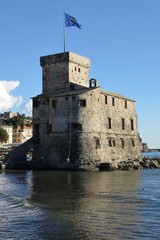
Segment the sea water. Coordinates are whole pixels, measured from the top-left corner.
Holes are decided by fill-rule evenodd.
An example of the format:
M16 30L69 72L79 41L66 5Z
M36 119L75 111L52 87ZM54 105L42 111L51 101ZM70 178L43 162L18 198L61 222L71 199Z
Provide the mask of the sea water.
M104 239L108 240L131 239L160 239L160 229L159 225L160 215L160 190L159 186L160 180L160 169L150 169L146 170L99 172L39 171L22 171L4 172L0 173L0 239L33 240L53 239L56 240L91 240Z

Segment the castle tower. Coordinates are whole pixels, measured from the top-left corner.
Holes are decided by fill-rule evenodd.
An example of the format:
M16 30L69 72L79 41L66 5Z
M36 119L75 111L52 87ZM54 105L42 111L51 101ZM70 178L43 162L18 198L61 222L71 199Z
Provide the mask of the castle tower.
M85 87L89 87L88 76L90 65L90 59L81 56L74 53L69 52L65 52L63 53L46 56L41 57L40 60L40 64L42 67L42 77L43 93L48 93L52 91L62 90L72 88L75 84L81 86Z
M33 161L37 159L38 166L44 169L86 169L93 168L97 169L101 163L117 163L121 161L125 161L137 159L141 159L141 143L138 132L137 115L135 101L116 93L104 91L98 85L97 80L93 78L89 81L88 77L90 65L90 59L84 57L70 52L63 53L40 57L40 64L42 68L42 93L33 98L33 135L39 139L39 143L33 149Z

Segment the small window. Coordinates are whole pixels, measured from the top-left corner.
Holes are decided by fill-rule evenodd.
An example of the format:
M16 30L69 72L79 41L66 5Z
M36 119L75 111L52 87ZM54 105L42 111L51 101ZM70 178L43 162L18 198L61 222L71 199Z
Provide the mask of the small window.
M112 97L112 106L115 106L115 99L116 98Z
M111 129L112 128L111 123L111 118L108 118L108 128Z
M77 71L77 67L75 65L75 71Z
M127 110L127 101L125 99L125 107Z
M131 139L132 146L135 147L135 143L134 139Z
M72 100L76 100L76 96L72 96Z
M125 130L125 120L126 119L122 118L122 130Z
M108 139L108 143L109 147L112 147L112 140L110 139Z
M109 103L108 102L107 96L105 96L105 104Z
M47 124L47 131L48 133L52 132L52 124Z
M86 107L86 100L82 99L80 101L80 106Z
M113 148L114 147L116 147L116 142L114 138L112 141Z
M33 107L36 108L37 108L39 104L38 99L34 98L36 99L33 99Z
M121 140L121 146L123 149L125 145L124 140L123 138L119 139Z
M71 128L74 129L78 129L76 130L82 131L82 124L78 123L71 123ZM67 125L70 126L70 124Z
M52 100L52 108L56 108L57 106L57 100Z
M96 148L100 148L101 147L99 138L95 138Z
M135 120L131 119L131 129L133 132L134 128L134 121Z
M79 67L78 70L79 74L81 71L81 69Z

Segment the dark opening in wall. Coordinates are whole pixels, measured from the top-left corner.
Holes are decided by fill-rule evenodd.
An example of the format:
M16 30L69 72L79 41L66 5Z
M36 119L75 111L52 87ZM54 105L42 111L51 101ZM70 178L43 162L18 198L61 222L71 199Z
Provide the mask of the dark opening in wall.
M76 100L76 96L72 96L72 100Z
M52 100L52 108L56 108L57 106L57 100Z
M36 108L39 106L39 103L37 98L34 98L33 101L33 107Z
M71 126L69 122L68 127L72 126L71 127L71 128L77 130L82 131L82 124L78 123L73 123L72 121Z
M96 148L97 150L97 148L101 148L101 146L99 138L95 138Z
M124 139L122 138L120 139L121 143L121 147L124 148L125 144Z
M115 99L116 98L112 97L112 106L115 106Z
M35 137L39 137L39 124L34 124L34 135Z
M105 98L105 104L108 104L108 100L106 95Z
M131 119L131 130L134 130L134 121L135 120Z
M125 120L126 119L122 118L122 130L125 130Z
M108 118L108 128L111 129L112 128L111 119L112 118Z
M125 99L125 107L127 110L127 101Z
M86 100L85 99L81 99L80 102L80 106L86 107Z
M116 147L116 143L115 139L110 138L109 140L108 138L108 145L111 147Z
M110 139L108 139L108 144L111 148L112 146L112 140Z
M135 143L134 139L131 139L132 146L135 147Z

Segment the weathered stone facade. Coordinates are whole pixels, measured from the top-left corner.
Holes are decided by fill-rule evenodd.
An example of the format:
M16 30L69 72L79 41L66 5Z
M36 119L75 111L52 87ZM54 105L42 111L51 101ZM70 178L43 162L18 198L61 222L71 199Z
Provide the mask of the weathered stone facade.
M42 94L33 98L33 135L39 138L39 146L33 149L33 160L38 158L41 163L42 168L55 169L90 169L99 168L100 164L108 162L117 163L122 161L141 160L141 141L138 133L137 116L135 106L135 101L115 93L104 91L98 86L97 80L93 79L89 80L88 76L90 64L90 60L79 55L69 52L63 53L42 57L40 61L42 68L42 79L43 90Z

